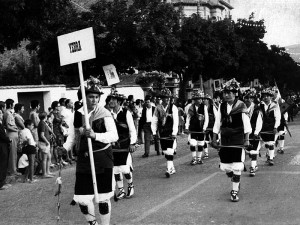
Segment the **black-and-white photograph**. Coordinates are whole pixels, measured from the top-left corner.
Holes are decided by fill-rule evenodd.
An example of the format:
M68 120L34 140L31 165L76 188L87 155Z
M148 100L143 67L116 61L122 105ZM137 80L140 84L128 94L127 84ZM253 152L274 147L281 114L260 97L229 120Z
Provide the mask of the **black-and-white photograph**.
M299 193L300 156L300 0L44 0L30 0L18 1L0 0L0 225L231 225L300 225L300 197Z

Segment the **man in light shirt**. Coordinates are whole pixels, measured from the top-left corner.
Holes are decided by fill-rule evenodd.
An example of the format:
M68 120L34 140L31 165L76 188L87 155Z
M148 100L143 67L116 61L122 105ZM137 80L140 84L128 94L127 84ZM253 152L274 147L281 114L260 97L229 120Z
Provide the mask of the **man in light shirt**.
M150 149L152 136L151 123L153 119L153 115L155 110L155 106L152 105L150 96L146 96L145 101L145 105L143 108L141 117L140 122L141 129L143 129L144 133L144 142L145 152L143 156L141 157L145 158L149 156ZM160 153L161 152L157 151L157 155L160 155Z
M224 102L221 103L218 112L213 129L213 138L212 147L219 149L220 165L220 169L226 172L226 175L232 180L231 202L235 202L239 201L238 193L240 186L240 181L241 173L244 169L245 151L245 146L249 146L249 135L252 130L249 117L246 110L246 105L242 101L238 100L237 96L239 88L239 84L234 78L223 84L223 94ZM221 135L221 146L218 146L217 140L219 132Z

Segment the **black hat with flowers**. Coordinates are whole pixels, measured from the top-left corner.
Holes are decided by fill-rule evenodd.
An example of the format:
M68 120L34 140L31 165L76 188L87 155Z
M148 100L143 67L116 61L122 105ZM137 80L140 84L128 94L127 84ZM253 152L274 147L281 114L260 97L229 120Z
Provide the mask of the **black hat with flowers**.
M98 94L102 95L103 93L102 89L102 85L101 81L97 78L92 76L89 77L91 78L89 78L84 82L85 90L86 94L91 93Z
M274 95L274 90L270 87L266 87L268 88L264 88L261 92L261 95L265 95L273 97Z
M158 94L157 96L163 98L168 98L166 97L170 98L174 96L172 95L171 91L167 88L166 87L162 89L161 90Z
M240 88L240 83L235 80L235 78L232 79L222 84L222 91L225 91L238 92L238 91Z
M253 88L246 90L243 94L243 98L255 98L256 96L256 90Z
M114 88L113 89L112 87L111 92L108 96L108 97L117 99L118 100L123 101L127 99L125 95L123 94L119 94L117 90Z

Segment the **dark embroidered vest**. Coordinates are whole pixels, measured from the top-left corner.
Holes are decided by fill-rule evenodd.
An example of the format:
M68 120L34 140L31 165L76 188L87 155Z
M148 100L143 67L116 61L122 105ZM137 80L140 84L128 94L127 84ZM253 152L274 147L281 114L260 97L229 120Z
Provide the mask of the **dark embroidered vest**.
M159 110L158 123L158 127L159 133L161 137L168 137L172 135L173 129L173 117L172 112L173 114L172 107L173 109L173 104L170 104L167 109L165 115L159 114L162 112L160 111Z
M252 129L252 132L253 134L256 128L256 124L257 120L260 110L260 108L256 105L255 104L254 109L252 115L250 119L250 121Z
M130 145L129 128L127 122L126 116L127 112L127 109L123 108L122 111L119 112L116 119L115 120L117 131L118 131L119 139L113 146L113 149L128 149L129 145Z
M232 113L234 108L237 101L235 101L233 105L232 110L228 115L227 110L227 102L223 102L220 107L221 113L221 129L220 127L221 133L221 144L224 145L242 145L244 142L244 127L242 117L242 113L241 111L237 113Z
M204 104L201 103L198 108L198 110L196 110L196 108L195 104L192 104L192 115L190 119L190 123L189 128L190 131L203 131L204 119ZM198 118L201 117L201 119Z
M215 118L213 108L215 106L211 105L210 106L208 109L209 122L207 128L213 128L215 122Z
M77 162L76 167L76 173L89 174L91 174L91 169L89 156L85 154L89 152L88 147L88 142L86 137L85 136L81 136L80 146L78 154ZM113 168L113 157L111 147L110 147L102 151L99 151L94 153L94 161L96 174L99 174L104 172L104 168ZM91 122L91 128L97 133L102 133L106 132L104 118L100 118ZM92 145L93 151L95 151L103 148L108 145L108 144L96 141L92 139Z
M260 107L261 110L263 115L263 123L261 132L262 131L273 131L275 123L275 119L274 110L272 110L270 111L268 107L267 112L265 109L264 104L261 104ZM272 105L270 103L269 107Z

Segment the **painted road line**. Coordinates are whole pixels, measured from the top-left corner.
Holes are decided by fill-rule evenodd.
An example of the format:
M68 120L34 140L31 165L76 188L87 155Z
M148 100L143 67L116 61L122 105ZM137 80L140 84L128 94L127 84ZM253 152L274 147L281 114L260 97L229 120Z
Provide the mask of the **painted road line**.
M222 174L220 172L216 172L198 182L189 188L184 191L183 191L171 198L162 203L157 205L144 213L138 217L132 220L130 224L135 223L137 223L141 221L152 214L156 213L158 211L162 208L165 207L190 192L197 188L198 186L206 182L218 174Z

